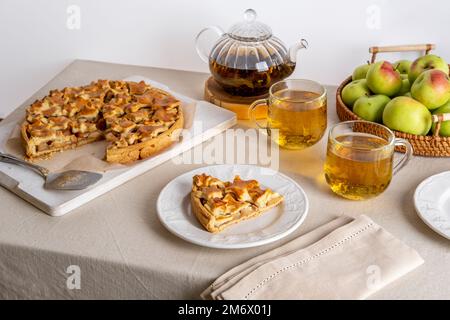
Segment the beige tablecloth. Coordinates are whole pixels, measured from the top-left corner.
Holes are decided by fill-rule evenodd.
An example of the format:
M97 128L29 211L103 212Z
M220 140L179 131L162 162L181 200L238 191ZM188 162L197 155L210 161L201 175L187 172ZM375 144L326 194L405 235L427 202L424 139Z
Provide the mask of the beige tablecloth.
M265 252L342 214L353 215L365 214L409 246L417 250L425 261L424 265L380 291L371 298L450 298L450 242L430 230L415 213L412 200L414 190L420 181L433 174L450 169L450 159L414 158L407 167L397 175L389 188L381 197L365 202L352 202L332 195L323 180L322 168L326 142L324 138L320 143L304 151L282 151L280 155L281 170L302 185L310 199L310 211L304 224L288 238L259 248L232 250L209 249L190 244L170 234L158 221L155 205L159 192L164 185L176 176L200 165L175 165L170 161L123 185L63 217L53 219L4 189L0 189L0 298L196 298L215 279L229 269L261 253ZM75 61L37 93L44 96L49 89L88 82L93 79L102 78L119 79L138 74L151 78L168 85L174 90L194 98L201 98L206 74L84 61ZM335 87L329 87L329 122L337 122L334 106ZM240 122L239 127L249 127L249 122Z

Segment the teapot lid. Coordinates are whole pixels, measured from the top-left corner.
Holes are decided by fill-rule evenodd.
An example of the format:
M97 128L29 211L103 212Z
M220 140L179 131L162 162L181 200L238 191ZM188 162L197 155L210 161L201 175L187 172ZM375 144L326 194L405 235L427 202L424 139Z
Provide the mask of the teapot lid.
M270 27L263 23L256 21L257 15L254 9L247 9L244 13L244 21L236 24L230 28L228 34L233 38L237 40L244 41L262 41L267 39L272 36L272 32Z

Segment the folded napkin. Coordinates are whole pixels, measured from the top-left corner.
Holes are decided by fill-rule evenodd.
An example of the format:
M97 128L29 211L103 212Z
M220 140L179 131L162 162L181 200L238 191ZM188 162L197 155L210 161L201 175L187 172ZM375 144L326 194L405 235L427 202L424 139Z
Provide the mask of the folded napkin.
M394 237L366 216L362 215L357 218L340 217L278 248L250 260L230 270L219 278L201 294L203 299L357 299L363 299L422 264L423 260L418 253Z

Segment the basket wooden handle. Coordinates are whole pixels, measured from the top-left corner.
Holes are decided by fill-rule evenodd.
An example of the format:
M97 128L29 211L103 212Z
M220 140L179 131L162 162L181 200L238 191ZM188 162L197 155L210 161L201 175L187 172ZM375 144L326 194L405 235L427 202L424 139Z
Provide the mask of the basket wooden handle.
M434 134L435 137L438 137L442 122L445 121L449 121L450 119L450 113L442 113L444 114L440 114L432 115L432 122L437 124L436 125L436 126Z
M389 46L385 46L377 47L379 46L370 47L368 51L372 54L371 63L374 63L376 58L377 53L388 52L400 52L421 51L425 51L425 54L428 54L430 51L435 49L435 44L420 44L416 45L407 45Z

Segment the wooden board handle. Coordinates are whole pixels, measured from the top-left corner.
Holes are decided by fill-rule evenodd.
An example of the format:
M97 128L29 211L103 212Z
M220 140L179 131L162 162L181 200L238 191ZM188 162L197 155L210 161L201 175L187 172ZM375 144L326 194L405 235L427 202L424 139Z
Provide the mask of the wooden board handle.
M370 47L368 51L372 54L371 63L374 63L376 58L377 53L388 52L402 52L421 51L425 51L425 54L428 54L430 51L435 49L435 44L419 44L415 45L407 45L389 46L385 46L377 47L379 46Z

